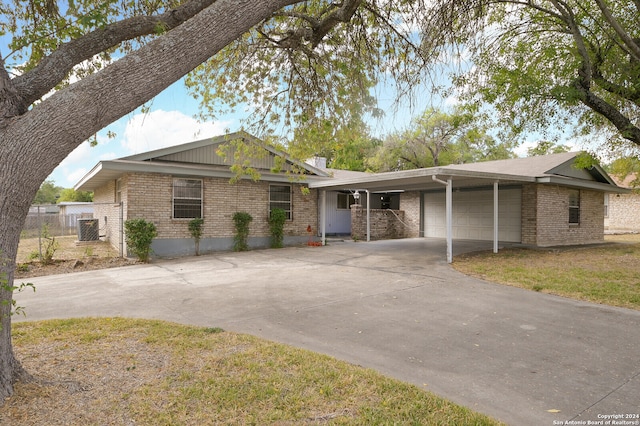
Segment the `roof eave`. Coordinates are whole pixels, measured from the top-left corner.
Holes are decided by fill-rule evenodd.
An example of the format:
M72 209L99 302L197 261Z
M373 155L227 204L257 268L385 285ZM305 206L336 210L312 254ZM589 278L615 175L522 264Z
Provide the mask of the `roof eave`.
M578 188L588 189L612 193L618 193L622 194L631 192L630 190L619 187L613 183L610 184L593 181L580 180L559 176L544 176L536 179L537 183L546 184L553 184Z
M449 169L445 167L434 167L436 168L417 169L404 171L380 173L367 176L361 176L323 180L310 184L310 188L320 188L324 189L335 188L356 187L366 189L368 185L390 183L396 181L407 181L410 179L415 179L426 178L425 184L434 182L431 177L435 176L446 179L451 178L455 180L456 177L463 178L475 178L492 181L529 182L535 182L535 178L526 176L479 172ZM398 183L398 190L402 184Z
M104 161L99 163L75 185L74 189L79 190L94 190L104 184L104 180L109 180L114 179L125 173L145 173L166 174L175 176L223 178L230 179L236 176L228 169L205 167L190 164L165 163L125 160L113 160L111 161ZM314 176L302 175L296 176L283 173L262 172L260 180L272 182L295 183L307 183L319 178ZM100 174L106 175L106 179L96 179ZM242 176L241 179L252 179L248 176Z

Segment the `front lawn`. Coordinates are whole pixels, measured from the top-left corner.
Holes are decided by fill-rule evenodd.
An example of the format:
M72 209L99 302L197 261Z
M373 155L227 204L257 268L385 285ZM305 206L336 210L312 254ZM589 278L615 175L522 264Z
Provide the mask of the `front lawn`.
M370 425L498 425L496 421L439 397L415 386L385 377L374 371L308 351L214 328L193 327L164 322L115 318L79 319L16 323L12 328L16 355L38 382L18 384L14 395L0 407L0 425L210 425L215 424L254 425L271 424L286 425L309 424Z
M474 253L457 256L454 260L454 268L466 274L499 283L587 301L640 310L640 235L635 235L607 237L607 241L616 244L607 244L600 246L545 249L505 249L496 254L489 252Z

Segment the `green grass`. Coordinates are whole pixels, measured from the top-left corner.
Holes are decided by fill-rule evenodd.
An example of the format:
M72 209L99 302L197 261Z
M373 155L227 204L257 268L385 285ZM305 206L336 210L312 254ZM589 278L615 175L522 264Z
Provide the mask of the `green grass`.
M62 320L14 324L14 342L18 356L30 372L56 383L78 382L90 390L67 395L63 387L52 385L18 385L14 398L0 410L0 423L20 424L14 420L28 417L31 424L39 424L34 416L46 411L42 407L53 406L44 420L49 424L71 424L80 421L84 424L103 424L107 412L113 424L128 422L143 425L266 424L293 425L302 423L348 425L388 424L407 425L496 425L496 421L443 399L415 386L385 377L371 370L336 360L330 357L244 335L226 332L216 328L198 328L164 322L113 318ZM55 404L64 404L60 410ZM50 416L67 416L59 419Z
M454 267L461 272L495 282L571 298L627 308L640 309L640 243L627 243L591 247L541 250L507 249L495 254L487 252L468 254L456 257L454 261Z

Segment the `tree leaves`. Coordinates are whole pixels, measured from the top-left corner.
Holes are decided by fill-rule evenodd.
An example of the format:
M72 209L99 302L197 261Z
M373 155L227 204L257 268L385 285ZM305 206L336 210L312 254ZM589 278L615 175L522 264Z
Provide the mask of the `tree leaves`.
M433 49L450 50L453 43L462 43L467 48L474 66L471 70L459 70L455 81L465 88L463 100L490 103L497 113L497 117L502 125L508 125L516 133L539 131L571 129L577 134L589 134L596 130L605 130L612 139L626 139L640 146L640 28L638 24L638 3L626 0L597 1L599 7L593 3L574 0L559 2L540 0L526 2L483 0L468 0L452 4L444 0L435 2L434 13L426 25L434 32L441 31L443 35L430 45ZM455 12L455 20L447 24L447 18L453 18Z

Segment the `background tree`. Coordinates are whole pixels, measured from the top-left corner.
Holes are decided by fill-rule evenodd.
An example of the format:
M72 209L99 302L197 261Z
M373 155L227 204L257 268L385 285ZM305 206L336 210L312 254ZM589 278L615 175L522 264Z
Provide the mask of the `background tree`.
M89 191L77 191L72 188L64 188L60 193L60 195L56 202L93 202L93 192Z
M425 68L419 40L410 29L427 17L425 3L400 0L381 2L358 0L331 1L259 0L178 0L133 2L81 0L66 3L16 0L0 8L0 31L12 38L0 61L0 186L0 274L6 281L0 290L0 402L12 393L15 380L28 376L14 356L11 340L11 305L16 255L21 229L31 204L42 182L71 151L104 127L148 101L204 62L188 81L208 113L216 114L221 100L232 107L252 102L262 107L259 122L285 126L330 120L338 127L351 123L351 116L378 112L371 92L379 76L391 76L401 95L423 79Z
M386 171L403 170L444 165L455 163L464 163L509 158L514 156L510 145L497 143L482 127L476 124L473 114L460 110L448 113L428 108L422 115L413 120L409 128L403 131L391 134L386 138L383 144L367 162L374 171Z
M550 129L573 128L577 133L592 135L601 130L613 145L625 140L636 146L640 146L640 9L639 0L561 0L464 0L460 1L436 0L433 4L433 12L424 23L424 29L434 35L424 48L466 60L456 71L454 80L464 99L491 103L501 122L519 134L532 130L546 132Z
M570 149L567 145L559 144L549 141L540 141L533 147L529 147L527 150L527 157L537 156L541 156L545 155L561 153L570 151Z
M55 204L58 200L61 195L63 188L55 185L55 182L51 180L45 180L41 185L37 192L35 198L34 196L33 204Z
M631 187L636 188L636 192L640 187L640 158L636 156L624 156L626 157L621 157L614 160L605 167L608 172L621 180L625 180L630 175L634 175L634 178L629 182Z
M357 171L367 171L365 160L374 153L377 147L382 145L382 141L370 136L368 127L362 122L361 117L354 117L350 125L335 128L331 121L320 122L315 125L306 125L295 129L293 140L287 143L286 151L295 158L310 158L314 156L327 158L327 167L337 169Z

